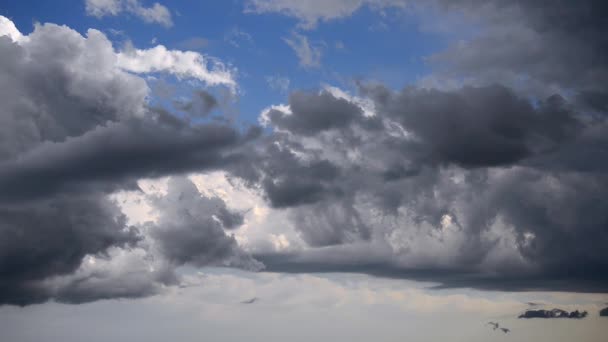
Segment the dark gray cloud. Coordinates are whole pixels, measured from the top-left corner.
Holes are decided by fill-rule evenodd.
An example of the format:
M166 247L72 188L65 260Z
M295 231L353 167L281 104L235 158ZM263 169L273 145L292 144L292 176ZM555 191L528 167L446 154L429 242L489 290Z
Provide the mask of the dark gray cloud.
M154 121L134 121L109 124L90 131L78 137L70 138L61 143L45 142L16 158L0 163L0 185L4 190L0 196L0 200L14 200L42 196L58 191L79 191L90 186L107 186L108 190L139 177L156 177L177 172L218 168L232 161L238 160L240 156L231 149L245 141L234 128L216 124L176 127ZM179 119L172 118L176 124L184 125Z
M579 130L579 123L563 99L558 95L550 97L534 106L527 100L516 95L509 89L499 85L493 85L484 87L466 87L453 91L442 91L430 89L407 88L394 95L388 90L381 87L369 90L379 111L393 119L412 135L411 142L401 144L405 154L416 155L418 163L456 164L465 168L510 165L534 154L550 151L558 144L573 137Z
M376 126L370 127L360 108L338 129L311 131L282 126L286 132L273 134L258 151L252 169L240 176L261 188L273 206L284 209L303 239L311 246L345 246L362 242L385 241L388 251L379 262L389 264L383 269L367 255L368 249L354 250L351 259L343 258L344 249L325 249L307 271L326 261L334 271L355 269L366 273L421 278L418 271L423 269L422 278L440 281L446 287L459 286L519 290L539 288L545 289L592 290L602 288L608 263L602 246L608 243L606 232L608 205L601 197L608 189L602 157L605 120L589 118L583 109L559 95L532 101L503 86L493 85L480 87L468 86L450 91L409 88L395 93L381 86L365 87L363 93L374 101ZM440 267L415 244L420 237L431 236L437 243L436 258L445 258ZM332 166L336 173L318 173L311 166L320 163ZM484 267L497 267L500 274L486 277ZM300 265L280 267L269 263L268 270L298 269ZM578 158L587 160L586 164L577 163ZM399 236L407 236L406 240L394 240Z
M119 69L115 62L116 54L109 40L99 31L89 30L86 38L66 27L48 24L37 26L27 39L17 43L6 37L0 37L0 83L6 90L0 94L0 200L0 232L2 236L0 260L0 304L24 305L52 299L72 303L119 297L140 297L157 293L166 285L179 283L174 267L186 263L196 265L219 264L254 269L262 266L239 248L234 238L225 234L223 229L234 229L243 223L242 215L229 210L220 198L197 199L190 190L191 209L200 216L180 218L180 203L173 204L170 199L156 198L162 223L131 227L116 203L109 199L108 194L118 190L137 190L137 179L219 168L242 159L238 149L260 135L260 128L243 130L224 124L210 123L200 119L218 104L208 92L198 91L188 110L191 117L184 119L161 108L150 108L145 101L149 91L144 79ZM156 242L151 236L163 238Z
M208 116L212 110L218 106L218 101L215 96L208 92L204 90L199 90L194 92L194 96L189 100L178 100L174 101L174 107L179 110L183 111L189 114L193 118L199 118Z
M570 312L556 308L551 310L528 310L519 316L518 318L530 319L531 318L560 318L579 319L583 319L588 315L587 311L579 311L577 310Z
M0 63L0 79L7 91L2 93L0 109L3 113L0 136L0 187L4 201L49 195L54 192L102 186L110 190L118 185L146 176L155 177L171 173L218 167L237 157L230 150L248 139L232 126L206 123L193 124L161 109L147 107L145 101L148 89L143 79L118 69L113 61L117 58L109 41L99 31L90 30L86 39L70 29L49 24L37 27L25 43L18 44L5 37L0 37L0 49L4 57ZM218 103L213 96L203 91L197 91L189 109L193 116L205 115Z
M290 111L277 106L264 117L276 131L256 149L257 163L233 173L262 190L273 206L284 209L305 243L317 248L295 255L259 256L269 270L290 272L343 271L438 281L441 288L458 286L510 290L555 289L573 291L605 291L608 262L602 246L607 244L608 204L601 195L608 192L606 141L608 130L605 101L608 65L603 2L498 1L439 1L438 10L457 10L466 18L475 18L475 32L466 40L430 58L436 72L430 77L464 85L438 88L410 86L396 92L377 84L363 84L359 95L372 101L374 116L364 115L371 108L361 108L367 102L335 97L328 90L317 93L294 93L288 102ZM316 175L310 166L325 162L337 171L334 176Z
M465 14L466 18L477 23L478 34L436 55L432 59L437 67L452 75L470 77L483 82L506 82L512 85L517 84L528 91L545 94L560 88L577 92L594 91L604 92L608 73L608 39L605 34L608 28L603 16L607 9L605 2L600 0L564 1L557 3L548 0L516 1L495 0L491 1L446 1L440 0L441 6L449 11L458 10ZM523 78L526 82L517 82Z
M167 260L178 265L189 264L197 266L232 266L252 270L259 270L264 266L240 249L234 237L225 233L224 229L232 229L244 222L241 215L228 209L224 201L216 197L210 198L202 196L194 184L186 178L171 178L168 185L168 194L151 198L151 204L161 215L156 223L148 223L145 227Z
M127 247L135 245L140 239L137 229L126 225L126 218L115 204L99 194L59 195L37 201L12 205L6 204L0 206L0 232L3 238L0 244L0 269L1 289L0 303L17 304L22 305L47 300L51 293L39 282L49 277L70 274L77 269L86 255L102 255L111 247Z
M322 92L318 94L297 91L290 94L289 98L289 102L291 113L284 113L277 109L271 109L267 116L274 126L280 129L285 129L297 134L306 135L312 135L326 130L343 128L362 115L361 109L357 106L344 99L337 98L327 92Z
M17 43L0 36L0 113L0 200L0 232L8 238L0 242L0 303L25 304L52 299L75 303L114 297L138 297L160 292L163 286L180 282L173 269L182 265L225 265L257 270L265 263L269 271L298 272L358 272L439 282L438 286L512 290L606 291L608 263L605 247L608 243L608 191L607 50L605 5L600 2L497 1L458 1L441 5L479 18L478 35L431 58L437 79L455 78L466 85L439 89L411 86L395 92L382 85L362 84L358 93L366 102L338 96L329 91L292 93L288 100L289 111L277 106L266 113L267 135L256 126L246 131L227 124L210 123L209 115L219 104L210 92L200 90L193 98L174 102L181 115L147 105L148 86L142 78L116 68L113 45L98 31L89 31L87 39L66 27L39 25L27 41ZM283 210L309 249L300 253L249 256L228 232L241 226L245 219L219 198L202 196L181 173L222 169L260 192L274 210ZM137 189L137 179L172 175L166 196L146 198L158 214L158 221L132 228L106 195L114 190ZM125 267L113 265L112 260L142 252L142 264L130 259Z
M355 254L344 247L337 250L311 251L303 253L290 253L254 254L255 258L264 264L264 271L290 273L334 273L341 272L366 274L377 277L395 279L407 279L425 282L436 283L430 287L434 289L472 288L495 291L539 291L592 292L596 293L608 291L607 278L603 275L589 275L569 277L563 274L552 274L508 273L504 274L495 272L491 274L478 271L464 265L428 266L404 267L398 263L397 256L391 255L390 246L384 246L386 250L384 256L379 252L380 248L367 248Z

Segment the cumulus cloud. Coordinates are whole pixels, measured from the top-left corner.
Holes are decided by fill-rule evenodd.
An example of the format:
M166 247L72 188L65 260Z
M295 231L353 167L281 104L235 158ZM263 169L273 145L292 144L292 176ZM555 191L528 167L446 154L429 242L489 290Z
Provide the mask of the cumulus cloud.
M163 48L115 50L103 33L91 29L85 37L66 27L39 24L31 35L22 36L6 18L0 22L1 84L0 153L0 214L10 240L0 261L0 272L7 275L2 302L24 304L54 298L71 303L101 298L146 296L178 282L175 267L217 265L259 270L264 262L267 270L288 272L345 271L437 281L440 287L462 286L488 289L606 291L608 202L604 199L608 186L605 60L604 22L595 17L600 2L584 1L548 12L541 0L509 3L498 1L476 7L477 1L437 2L439 11L452 8L482 18L482 33L464 43L431 57L437 79L452 79L454 86L440 89L413 85L396 91L381 84L361 82L353 94L330 86L320 91L294 91L283 104L267 107L259 117L266 130L256 127L245 129L211 121L209 114L218 104L211 92L202 90L189 99L170 99L181 115L148 104L149 87L140 74L163 73L199 81L204 86L236 86L231 68L203 55ZM199 192L183 173L219 170L235 183L242 184L266 202L265 210L280 214L297 233L287 239L281 230L272 231L264 248L250 244L253 257L238 244L248 239L238 228L247 225L246 213L233 210L223 197ZM166 193L142 196L157 215L146 223L128 225L107 195L118 190L138 191L140 178L171 176ZM295 13L283 6L289 2L253 2L250 10L287 12L309 24L344 16L371 2L354 2L326 17L306 10L308 2L298 2ZM303 66L319 66L320 52L299 32L284 40L297 52ZM64 255L59 243L37 244L38 231L50 221L65 223L52 229L74 242ZM13 260L37 247L40 251L23 257L25 263L40 266L22 269ZM551 46L560 35L567 53L554 53ZM505 49L506 60L493 55L494 48ZM82 225L92 226L90 235L82 236ZM569 50L581 52L573 65ZM517 37L511 45L498 37Z
M47 299L49 295L48 290L39 282L52 276L69 274L77 269L85 256L103 254L109 247L134 245L139 240L136 228L127 226L125 217L116 205L100 194L85 194L77 196L58 195L39 201L16 205L4 204L0 209L1 222L0 229L4 237L0 257L0 274L2 278L0 303L18 304L22 305Z
M2 127L0 131L0 184L3 189L0 201L1 231L5 237L0 255L1 296L0 303L24 305L51 299L73 303L116 297L139 297L158 293L166 286L178 283L174 268L186 263L198 266L211 264L256 269L262 266L239 247L234 238L225 234L224 229L233 229L243 223L241 214L230 211L220 199L212 197L197 200L191 188L172 180L167 196L179 197L187 189L189 207L184 209L167 198L154 198L159 221L136 226L127 224L127 218L110 194L119 190L139 191L138 179L220 168L243 158L239 149L259 136L259 129L242 130L223 124L191 121L207 115L194 109L200 101L203 113L215 107L214 97L201 89L194 98L190 116L183 118L164 109L151 107L147 101L149 90L147 82L135 73L158 72L169 66L143 62L149 67L131 70L138 57L133 57L133 65L126 66L121 61L123 52L116 52L108 39L100 31L88 30L86 38L67 27L50 24L38 25L29 36L20 35L9 20L2 17L0 81L8 89L1 94ZM187 222L174 216L190 210L199 214ZM154 239L168 235L176 239Z
M264 266L242 251L238 246L234 236L226 235L225 230L234 229L243 224L243 218L241 214L229 210L223 200L217 197L210 198L200 194L194 183L186 178L171 178L168 185L168 191L165 195L150 198L151 206L160 213L159 219L154 223L146 223L146 229L166 259L178 265L189 264L197 266L233 266L251 270L261 270Z
M161 44L149 49L140 49L130 48L120 52L117 55L117 65L125 70L137 73L147 73L164 72L172 74L180 78L192 78L197 79L209 85L226 85L233 89L237 86L234 77L234 71L219 61L203 55L197 52L191 51L169 50Z
M269 269L285 271L351 271L441 281L446 286L470 286L505 289L551 289L604 291L607 260L601 246L606 243L605 225L607 208L601 194L608 190L604 147L608 124L605 119L605 70L608 63L602 58L605 47L604 22L596 16L603 5L594 0L553 6L541 1L507 3L498 1L481 4L474 1L436 2L433 11L457 10L466 17L479 17L479 34L429 58L436 71L431 76L454 82L450 88L410 86L396 92L380 84L360 84L357 96L328 90L317 93L294 92L284 104L272 106L263 111L259 121L275 131L257 147L255 161L232 172L261 190L271 205L285 211L307 245L317 247L283 256L261 255ZM280 12L315 24L321 19L348 16L364 2L352 2L347 9L339 0L310 7L328 14L327 5L347 10L326 17L306 11L309 3L276 2L250 2L250 12Z
M140 0L85 0L85 9L87 14L99 18L106 16L116 16L124 12L135 15L147 23L155 23L167 27L173 26L173 23L171 13L168 8L156 2L152 6L148 7L141 4Z

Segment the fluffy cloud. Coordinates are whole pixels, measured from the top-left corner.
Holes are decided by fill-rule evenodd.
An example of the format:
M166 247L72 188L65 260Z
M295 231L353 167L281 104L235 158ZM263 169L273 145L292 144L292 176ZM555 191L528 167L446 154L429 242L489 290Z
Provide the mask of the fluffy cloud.
M192 78L197 79L209 85L223 85L228 86L233 89L237 86L234 77L234 71L219 61L208 57L193 51L167 50L163 45L159 45L149 49L127 49L117 54L117 63L120 68L137 73L145 73L164 72L172 74L180 78Z
M260 255L271 270L356 270L377 274L442 280L449 286L507 287L523 289L528 286L567 289L602 289L602 276L593 270L605 269L607 261L601 247L606 241L603 224L607 208L599 198L608 187L601 162L589 166L584 170L570 160L571 146L583 146L595 152L604 140L593 133L606 123L589 122L576 105L557 95L532 103L504 86L492 85L481 87L465 87L450 91L408 88L396 93L380 86L363 87L362 94L373 101L373 114L368 116L361 104L367 102L350 96L339 98L326 91L315 93L293 93L287 105L272 107L264 112L261 121L277 130L245 170L239 169L235 174L260 187L273 207L287 209L294 226L310 246L325 246L323 251L314 249L278 259ZM498 275L484 277L486 270L498 270ZM557 280L564 277L570 279L568 284ZM517 275L518 281L504 282ZM459 272L470 275L460 279Z
M240 250L234 237L226 235L225 230L232 230L243 224L243 219L242 215L227 208L225 202L219 198L202 196L192 181L184 178L173 178L169 181L167 194L159 197L150 198L152 207L161 213L157 222L147 224L146 229L155 241L162 254L171 262L180 265L188 263L197 266L234 266L251 270L259 270L264 266Z
M127 12L136 16L148 23L156 23L170 28L173 24L171 13L168 8L158 3L154 3L151 7L146 7L141 4L140 0L86 0L85 3L86 14L100 18L106 16L116 16L123 12Z
M200 81L199 85L237 87L231 69L205 55L163 48L115 50L103 33L90 29L85 37L66 27L39 24L32 34L23 37L7 18L0 21L1 82L0 121L0 205L4 234L10 237L0 257L4 303L26 304L53 298L70 303L105 298L147 296L179 283L178 267L218 265L257 270L264 264L271 272L354 271L389 277L404 277L440 282L439 287L462 286L490 289L606 291L608 204L604 198L608 188L605 58L604 23L594 16L599 2L587 1L550 11L538 10L548 5L542 1L506 3L498 0L479 7L475 1L439 3L438 10L456 8L466 15L481 15L482 33L431 58L437 79L451 79L456 86L440 89L412 86L396 91L379 84L361 83L355 95L330 86L319 92L294 91L283 104L266 108L259 119L267 130L256 127L247 130L211 120L210 113L218 103L209 91L201 90L191 99L172 101L180 115L148 104L149 86L139 74L162 73ZM210 185L182 178L183 173L220 171L233 191L243 184L243 193L258 195L253 212L235 211L224 197L196 188ZM298 2L296 12L284 8L291 2L252 2L250 10L283 12L301 19L309 28L319 21L345 16L364 5L390 2L326 2L322 5L338 4L333 15L307 11L307 3ZM107 194L134 190L154 213L148 221L130 224ZM318 65L320 55L302 34L295 33L287 39L306 66ZM164 194L150 194L141 189L141 178L171 176ZM41 245L39 230L50 222L63 223L46 229L57 234ZM555 37L563 37L565 53L554 53ZM69 250L60 248L64 237L71 242ZM32 268L16 267L19 257ZM581 51L575 64L569 51ZM510 45L502 38L511 36L518 38ZM492 55L497 47L508 58ZM574 22L585 22L580 31Z
M52 276L69 274L77 269L85 256L104 253L109 247L133 245L138 241L137 229L126 226L126 219L116 205L100 194L89 195L69 196L59 195L39 201L16 205L3 205L0 209L1 222L0 231L4 237L0 257L0 274L2 279L0 303L23 304L46 300L49 295L48 290L39 282Z
M161 108L152 108L147 101L149 90L147 82L134 73L169 71L181 77L198 77L187 74L190 67L202 67L197 60L176 70L171 68L171 62L160 65L148 59L163 58L155 53L129 57L129 63L124 62L126 51L116 52L108 39L100 31L88 30L86 38L66 27L51 24L37 25L30 35L22 36L7 19L2 17L0 49L4 57L0 65L0 81L7 90L1 94L2 127L0 131L0 184L3 189L0 201L1 231L5 237L0 255L1 303L24 305L53 298L60 301L76 303L106 298L146 296L161 291L165 286L178 283L174 269L186 263L198 266L221 265L258 269L262 266L241 249L234 238L225 234L223 229L233 229L242 224L242 217L228 209L222 200L212 197L198 199L187 183L171 182L167 197L143 198L157 205L158 221L135 226L127 224L127 218L110 194L119 190L138 190L138 179L225 167L243 158L240 149L259 135L258 128L243 132L228 125L209 122L191 122L207 115L196 111L208 112L216 105L215 97L203 90L197 92L187 116L182 118ZM185 210L199 213L188 222L178 216ZM185 209L178 199L183 192L190 196Z
M275 132L255 149L255 161L233 173L261 190L271 205L285 211L304 241L312 248L284 256L261 255L269 268L284 271L359 271L382 275L443 281L444 286L474 286L486 288L515 289L542 288L593 291L604 291L608 260L602 250L608 238L605 232L608 208L601 195L608 190L605 147L608 124L605 115L606 46L600 1L587 1L555 5L543 1L517 2L435 1L434 12L457 10L464 18L477 18L476 35L429 58L436 71L430 76L452 83L452 87L439 89L411 86L396 92L378 84L361 84L358 97L328 90L317 93L294 92L286 104L269 107L259 119ZM284 1L251 2L249 12L276 12L299 18L305 27L311 28L319 21L348 16L366 2L327 1L322 4Z

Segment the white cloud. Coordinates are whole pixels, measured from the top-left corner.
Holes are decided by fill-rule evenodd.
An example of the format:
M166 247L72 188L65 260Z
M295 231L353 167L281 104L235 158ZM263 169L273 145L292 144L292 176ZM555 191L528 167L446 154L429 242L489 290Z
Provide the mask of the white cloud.
M119 67L130 72L141 73L166 72L174 75L180 78L192 78L197 79L211 86L224 85L229 87L234 90L236 86L234 75L235 71L225 65L221 62L217 60L193 51L168 50L164 45L158 45L149 49L134 49L130 48L117 53L117 62Z
M16 42L19 42L24 40L25 38L17 28L11 20L3 16L0 16L0 36L7 36L12 40Z
M126 72L141 74L161 72L171 74L183 79L195 79L202 82L208 86L226 86L234 92L237 87L235 79L236 70L225 65L217 59L192 51L169 50L161 44L149 49L139 49L128 47L121 51L116 51L109 40L102 32L92 29L88 30L86 39L75 31L68 28L54 25L48 25L44 30L55 30L57 34L62 34L74 40L74 44L84 44L91 50L87 54L90 58L79 59L74 61L74 66L82 66L83 75L90 75L96 79L105 78L120 72L125 73L120 77L129 78ZM30 37L22 35L10 19L0 16L0 36L7 36L17 43L22 45L29 44ZM79 91L79 87L87 87L91 85L84 84L74 88L75 93Z
M291 37L282 39L294 50L298 58L300 66L308 68L313 67L319 67L321 64L321 60L322 52L320 47L310 43L307 37L299 33L293 32Z
M146 7L141 4L139 0L86 0L85 5L86 14L100 18L106 16L116 16L123 12L130 13L135 15L147 23L157 23L170 28L173 24L171 14L168 8L158 3L154 3L151 7Z

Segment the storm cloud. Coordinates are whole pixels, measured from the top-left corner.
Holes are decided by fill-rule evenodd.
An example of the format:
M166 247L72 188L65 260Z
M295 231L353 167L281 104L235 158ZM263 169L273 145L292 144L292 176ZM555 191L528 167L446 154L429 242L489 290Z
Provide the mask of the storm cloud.
M580 319L584 318L588 315L587 311L580 311L576 310L571 312L569 312L559 309L554 309L550 310L528 310L517 318L531 319L529 318L559 318Z
M0 245L0 303L23 305L52 299L72 303L119 297L135 298L154 294L179 283L178 267L228 266L246 269L291 272L360 272L385 277L407 278L437 282L437 288L458 287L511 290L607 291L608 200L608 153L607 88L608 72L606 24L600 14L605 6L598 1L562 2L534 1L496 2L436 1L435 11L457 11L465 18L478 17L475 35L428 58L434 73L397 91L381 83L362 80L349 92L333 88L293 91L283 104L267 107L259 116L261 127L214 121L210 114L221 107L211 91L198 89L192 98L169 99L173 110L148 100L150 88L140 73L163 72L157 64L136 60L167 49L117 51L101 31L89 30L86 37L64 26L40 24L27 37L15 32L0 37L0 184ZM232 209L225 197L201 192L186 173L220 171L259 195L269 210L283 214L302 243L290 251L262 252L241 247L235 233L246 223L246 214ZM136 192L157 214L144 223L130 224L110 194ZM139 189L139 180L168 177L166 193L148 194ZM565 317L562 311L531 310L523 315ZM189 74L171 66L165 68L184 78ZM303 18L312 25L326 17ZM583 318L583 313L565 313L570 318ZM212 84L236 85L223 79ZM196 70L210 80L209 72Z
M120 190L138 191L138 179L220 168L241 159L238 149L259 136L260 129L241 130L231 126L208 122L195 123L159 107L151 107L147 100L149 89L146 81L138 75L124 71L117 61L117 54L109 40L99 31L89 30L86 37L64 26L38 24L28 37L17 33L0 37L0 80L5 90L1 93L0 164L0 230L3 236L0 257L0 303L24 305L53 299L73 303L116 297L139 297L158 293L164 286L179 283L174 268L189 262L198 266L220 264L258 270L261 266L239 247L233 237L224 234L224 229L236 228L244 221L240 215L229 210L220 198L207 198L197 202L191 187L187 189L190 209L198 211L200 216L177 220L180 202L172 206L169 199L155 198L154 203L162 204L160 222L136 226L127 224L127 218L110 194ZM199 91L193 103L201 102L203 112L211 110L216 104L210 94ZM171 182L168 197L183 190L175 180ZM13 24L2 16L3 30ZM207 113L191 114L204 117Z

